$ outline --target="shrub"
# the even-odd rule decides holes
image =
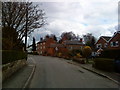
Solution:
[[[27,58],[27,54],[25,52],[19,51],[8,51],[4,50],[6,51],[2,51],[2,64],[6,64],[14,61],[22,59],[26,59]]]
[[[78,53],[76,54],[77,58],[81,58],[82,57],[80,53]]]
[[[79,53],[81,56],[82,54],[82,50],[80,49],[74,49],[69,52],[69,56],[73,57],[77,55]]]
[[[107,71],[113,71],[114,69],[114,60],[113,59],[103,58],[98,58],[94,59],[94,66],[95,68]]]
[[[92,50],[89,46],[85,46],[82,51],[83,56],[85,57],[89,57],[91,55],[92,51]]]
[[[63,54],[59,52],[58,55],[58,57],[61,57],[62,55]]]
[[[62,54],[63,53],[59,53],[58,56],[60,57]]]
[[[101,53],[100,58],[109,58],[113,59],[117,57],[120,57],[120,50],[105,50]]]
[[[92,53],[92,49],[88,46],[85,46],[82,51],[83,58],[84,56],[86,59],[87,64],[88,62],[88,58],[91,54]]]

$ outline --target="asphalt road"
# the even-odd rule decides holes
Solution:
[[[102,77],[98,75],[88,71],[78,66],[67,63],[66,61],[60,58],[53,57],[37,56],[31,56],[31,57],[36,65],[36,70],[29,86],[29,88],[118,88],[118,85],[116,84],[112,81],[106,78]]]

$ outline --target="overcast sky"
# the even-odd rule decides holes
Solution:
[[[67,2],[48,2],[37,2],[37,4],[40,4],[40,8],[44,9],[46,13],[47,21],[48,25],[40,29],[31,34],[36,38],[36,41],[39,41],[41,35],[41,37],[43,37],[47,34],[54,34],[58,37],[60,36],[62,32],[67,32],[71,31],[75,33],[77,36],[77,34],[81,36],[87,33],[91,33],[96,37],[98,38],[100,36],[112,36],[115,31],[114,27],[117,26],[118,22],[118,0],[80,0],[76,2],[75,1]],[[32,36],[29,40],[29,44],[32,40]]]

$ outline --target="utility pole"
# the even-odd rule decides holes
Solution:
[[[27,36],[28,26],[27,28],[28,24],[28,5],[26,1],[26,22],[25,35],[25,52],[27,56],[27,50],[26,48],[27,46]],[[26,56],[26,61],[27,59],[27,58]]]
[[[26,46],[27,48],[27,35],[28,27],[27,29],[28,23],[28,5],[26,1],[26,22],[25,35],[25,51],[27,54]]]

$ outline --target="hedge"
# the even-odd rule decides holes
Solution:
[[[101,53],[100,57],[103,58],[112,58],[110,59],[120,58],[120,50],[105,50]]]
[[[4,50],[3,52],[2,50],[2,64],[5,64],[15,61],[22,59],[26,59],[27,58],[27,54],[25,52],[19,51],[8,51]]]
[[[114,59],[102,58],[98,58],[94,59],[94,65],[93,66],[98,69],[100,69],[106,71],[114,71]]]

